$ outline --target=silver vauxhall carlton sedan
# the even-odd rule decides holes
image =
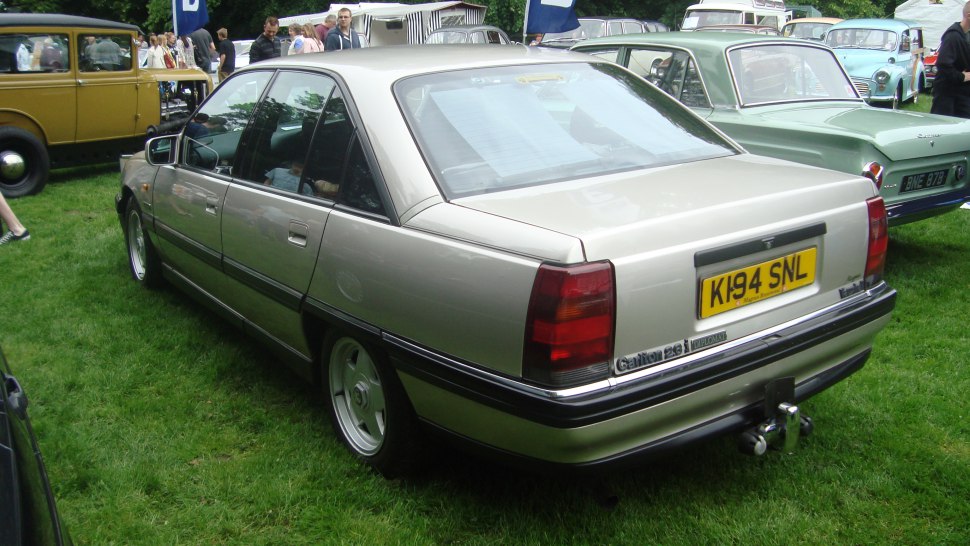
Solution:
[[[354,455],[390,477],[413,468],[429,433],[448,435],[483,450],[550,468],[596,466],[651,455],[710,435],[737,432],[748,452],[790,448],[811,425],[797,404],[860,369],[893,308],[895,293],[882,279],[887,241],[885,206],[869,179],[749,154],[686,108],[624,68],[585,55],[523,47],[440,46],[368,49],[281,58],[242,69],[220,85],[182,134],[157,138],[124,165],[117,203],[134,278],[148,287],[167,279],[270,347],[325,393],[335,429]]]

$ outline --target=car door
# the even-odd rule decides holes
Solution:
[[[43,544],[57,545],[69,543],[67,533],[63,528],[57,512],[55,500],[28,413],[28,399],[20,384],[10,371],[2,351],[0,351],[0,544]]]
[[[89,33],[77,33],[75,40],[77,47],[77,141],[82,142],[135,136],[138,91],[136,69],[131,56],[133,51],[131,35],[94,31]]]
[[[26,128],[35,124],[41,128],[43,138],[48,145],[67,144],[73,143],[75,138],[76,86],[70,52],[70,35],[63,29],[25,32],[17,27],[0,30],[0,109],[8,118],[3,122]]]
[[[295,71],[280,71],[257,110],[251,127],[246,134],[239,170],[233,173],[233,182],[226,197],[222,225],[224,265],[228,290],[227,302],[250,321],[257,335],[269,336],[272,341],[307,359],[311,357],[302,329],[300,309],[315,268],[325,225],[332,207],[351,131],[342,96],[335,81],[326,75]]]
[[[196,115],[196,121],[205,115],[205,122],[187,129],[180,137],[178,150],[181,157],[175,165],[160,167],[154,184],[153,205],[156,232],[160,235],[160,248],[179,273],[220,301],[227,301],[227,289],[222,270],[222,237],[221,228],[224,200],[234,172],[240,165],[238,150],[254,109],[272,76],[273,71],[256,71],[240,74],[222,83]]]

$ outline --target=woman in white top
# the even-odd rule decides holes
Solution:
[[[156,35],[152,34],[149,38],[150,45],[146,59],[145,68],[158,68],[162,69],[166,68],[164,58],[165,54],[163,49],[159,44],[159,39]]]
[[[184,35],[177,38],[175,47],[179,61],[179,68],[196,68],[196,64],[194,54],[194,48],[192,40],[187,36]]]
[[[289,55],[298,54],[303,52],[304,40],[301,26],[297,25],[290,25],[288,28],[290,43],[287,53]]]

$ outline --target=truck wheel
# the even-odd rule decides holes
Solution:
[[[324,340],[322,380],[332,423],[341,440],[357,459],[369,465],[389,479],[408,474],[416,468],[419,457],[419,443],[416,436],[417,430],[413,411],[396,374],[379,351],[364,345],[358,339],[338,331],[331,331]]]
[[[33,134],[16,127],[0,127],[0,191],[6,197],[18,197],[38,193],[43,189],[47,182],[50,166],[49,156],[46,147]]]

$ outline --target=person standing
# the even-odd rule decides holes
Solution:
[[[223,27],[217,31],[217,35],[219,42],[217,50],[219,57],[218,74],[218,78],[220,82],[229,76],[235,70],[235,57],[236,57],[234,45],[228,38],[228,33],[227,29]]]
[[[359,34],[351,28],[352,18],[352,14],[350,8],[342,8],[338,10],[337,19],[337,24],[336,28],[328,32],[325,44],[325,51],[333,51],[358,48],[362,47]]]
[[[165,51],[159,43],[159,37],[152,33],[149,38],[150,45],[146,59],[146,68],[155,69],[166,69],[165,56]]]
[[[970,2],[963,6],[961,21],[954,23],[943,33],[936,63],[937,73],[933,86],[933,100],[930,113],[970,118],[970,45],[967,34],[970,29]]]
[[[211,34],[205,28],[201,27],[189,34],[194,46],[194,56],[195,64],[208,74],[211,71],[212,57],[216,50]]]
[[[288,27],[289,40],[290,44],[286,55],[291,55],[303,53],[304,41],[302,26],[294,24]]]
[[[175,47],[179,61],[179,68],[196,68],[197,66],[195,59],[194,48],[193,41],[186,35],[177,37]]]
[[[281,44],[277,36],[279,28],[279,22],[277,17],[273,16],[268,16],[264,23],[263,32],[252,44],[250,50],[250,64],[263,60],[273,58],[281,57]]]
[[[308,23],[302,25],[302,30],[304,42],[302,52],[305,53],[323,52],[323,43],[318,39],[314,28],[312,24]]]
[[[336,26],[336,15],[332,14],[328,14],[322,24],[317,24],[314,28],[316,34],[321,43],[325,43],[327,34]]]
[[[0,245],[4,245],[13,242],[30,240],[30,233],[17,218],[7,203],[2,193],[0,193],[0,219],[7,225],[8,230],[0,239]]]

